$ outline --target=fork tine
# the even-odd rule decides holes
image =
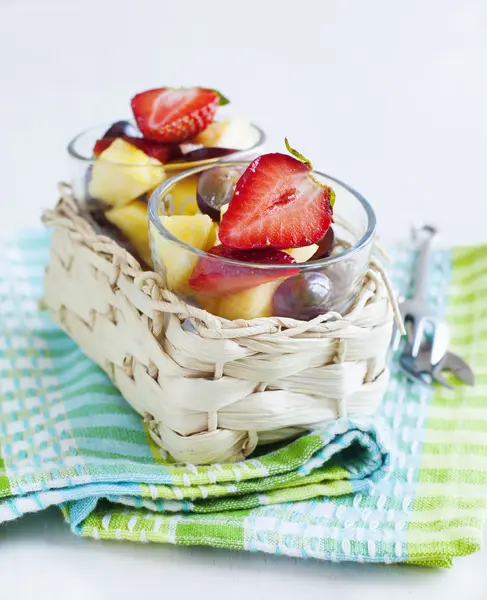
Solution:
[[[437,364],[441,361],[447,352],[450,339],[450,335],[449,328],[446,322],[440,321],[434,321],[434,330],[431,342],[431,355],[430,359],[431,365],[435,366]]]
[[[412,348],[411,353],[414,358],[418,356],[423,339],[425,331],[425,319],[421,318],[418,322],[414,322],[414,327],[412,335]]]

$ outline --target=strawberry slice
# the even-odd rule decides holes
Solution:
[[[284,269],[270,269],[235,264],[208,257],[204,257],[199,259],[189,281],[190,286],[194,291],[215,295],[234,294],[283,277],[288,277],[298,273],[300,269],[291,267]],[[269,248],[264,250],[255,250],[239,251],[220,245],[210,249],[208,253],[222,258],[267,265],[280,264],[290,264],[295,263],[295,259],[287,253]]]
[[[220,225],[219,238],[224,245],[237,249],[255,249],[272,247],[276,249],[295,248],[314,244],[323,238],[331,223],[334,194],[332,189],[317,182],[311,175],[312,171],[310,163],[295,151],[293,151],[302,161],[281,153],[271,153],[260,156],[251,163],[237,183],[232,199]]]
[[[206,128],[213,121],[221,97],[216,91],[200,88],[160,88],[140,93],[133,97],[131,103],[132,109],[139,128],[145,137],[167,143],[181,142],[195,136]]]
[[[174,147],[150,140],[127,136],[119,136],[127,142],[135,146],[149,156],[158,160],[164,164],[171,158],[174,153]],[[93,149],[93,153],[97,158],[103,151],[109,147],[116,137],[110,137],[97,140]]]

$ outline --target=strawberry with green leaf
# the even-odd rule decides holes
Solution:
[[[257,158],[250,164],[237,183],[232,199],[220,225],[219,238],[225,246],[239,250],[272,248],[277,249],[296,248],[310,245],[322,240],[331,225],[335,195],[331,188],[318,182],[312,175],[312,166],[309,160],[291,147],[286,139],[286,147],[292,156],[280,153],[265,154]]]

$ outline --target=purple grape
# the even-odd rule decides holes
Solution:
[[[324,274],[317,272],[304,272],[298,275],[294,276],[287,279],[279,286],[274,294],[272,304],[274,316],[288,317],[303,320],[309,320],[314,318],[329,311],[332,297],[332,284],[329,278]]]
[[[334,232],[331,226],[327,231],[325,235],[319,243],[318,241],[318,248],[315,254],[311,258],[310,260],[316,260],[329,257],[333,249],[335,238]]]
[[[201,212],[208,215],[216,222],[220,222],[220,211],[221,207],[230,201],[234,192],[235,186],[243,171],[243,168],[226,167],[222,166],[213,168],[203,172],[199,177],[197,189],[197,203]]]
[[[227,148],[213,147],[202,147],[182,154],[180,158],[186,162],[190,162],[210,159],[223,157],[236,152],[236,150]]]
[[[127,121],[121,120],[113,123],[103,136],[103,139],[108,138],[115,138],[124,136],[131,137],[142,137],[140,131],[131,123]]]

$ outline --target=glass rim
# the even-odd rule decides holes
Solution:
[[[313,170],[314,174],[324,177],[343,187],[357,199],[365,211],[367,219],[367,228],[362,237],[349,248],[336,255],[312,261],[297,263],[281,264],[251,263],[214,255],[190,245],[176,237],[163,226],[159,216],[158,209],[161,198],[175,184],[184,178],[212,168],[221,167],[247,167],[250,163],[246,161],[221,161],[216,164],[199,166],[175,175],[161,183],[151,194],[148,204],[149,221],[158,231],[162,236],[199,256],[224,262],[229,264],[260,269],[285,270],[294,267],[300,267],[300,269],[312,269],[339,263],[356,254],[373,240],[376,230],[376,217],[375,212],[369,202],[358,192],[340,180],[319,171]]]
[[[267,139],[264,130],[254,123],[250,122],[251,127],[257,132],[258,136],[254,144],[250,147],[246,149],[236,150],[225,157],[217,157],[189,162],[170,162],[166,164],[161,164],[163,168],[171,167],[166,170],[175,170],[191,168],[195,166],[206,165],[214,165],[225,158],[240,159],[250,152],[263,145]],[[99,128],[106,127],[106,131],[115,121],[105,123],[88,127],[80,132],[73,138],[71,139],[66,148],[70,157],[83,162],[92,166],[98,158],[91,155],[87,156],[79,152],[76,147],[77,144],[82,137]],[[109,163],[118,166],[122,166],[126,168],[135,167],[147,167],[147,164]],[[133,119],[126,120],[137,128],[137,126]],[[152,165],[155,168],[160,165]]]

